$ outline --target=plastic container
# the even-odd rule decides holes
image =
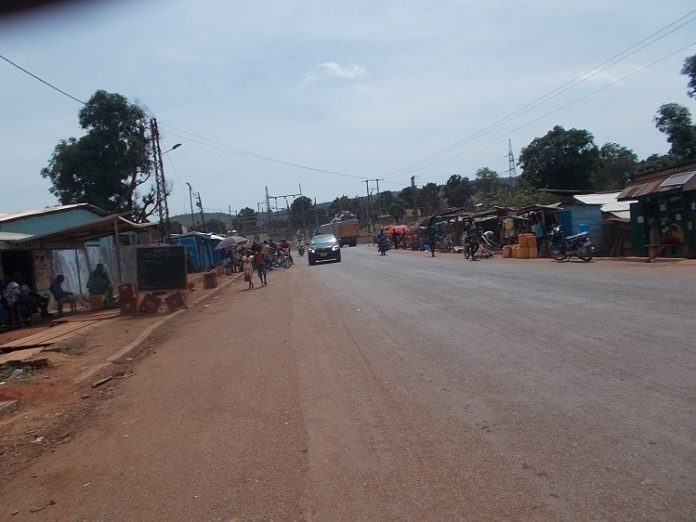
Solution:
[[[505,245],[503,248],[502,255],[503,253],[503,258],[512,258],[512,246],[510,245]]]
[[[538,252],[536,246],[529,248],[529,258],[532,259],[536,259],[538,256]]]
[[[124,315],[129,315],[135,313],[137,310],[137,298],[130,298],[128,299],[119,299],[119,303],[120,313]]]
[[[99,311],[104,309],[105,297],[104,295],[90,295],[89,299],[90,305],[90,311]]]
[[[164,300],[169,310],[173,312],[178,309],[186,306],[186,295],[182,292],[178,292],[167,296]]]
[[[530,257],[529,248],[527,247],[519,247],[518,250],[518,258],[523,259],[527,259]]]
[[[140,310],[144,312],[153,313],[157,313],[162,303],[162,299],[148,292],[144,297],[140,305]]]

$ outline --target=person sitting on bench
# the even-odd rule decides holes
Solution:
[[[87,282],[87,287],[91,296],[100,295],[104,295],[104,306],[108,308],[113,306],[113,289],[109,278],[104,268],[103,264],[100,263],[96,265],[96,269],[90,276]]]
[[[71,313],[76,313],[76,301],[80,298],[74,294],[74,293],[63,289],[62,285],[65,280],[64,275],[58,274],[51,284],[49,288],[55,299],[59,316],[61,316],[63,311],[63,307],[65,304],[69,305]]]

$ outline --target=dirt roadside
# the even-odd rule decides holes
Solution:
[[[189,309],[172,314],[118,316],[112,319],[101,321],[70,339],[58,343],[49,351],[41,353],[41,357],[48,357],[49,367],[32,372],[21,380],[7,381],[0,386],[0,400],[19,400],[19,409],[14,413],[0,417],[0,480],[20,470],[33,459],[58,445],[69,441],[96,406],[112,397],[114,382],[135,375],[138,360],[155,351],[160,343],[166,339],[170,325],[191,319],[191,314],[200,313],[208,300],[214,299],[221,288],[238,280],[241,276],[237,274],[229,277],[221,277],[218,289],[202,289],[202,276],[197,277],[195,290],[191,295]],[[626,271],[648,276],[652,273],[682,275],[696,273],[696,260],[683,260],[661,259],[649,264],[642,259],[627,259],[600,259],[587,265],[589,270]],[[525,260],[506,260],[496,257],[484,262],[532,265],[552,262],[547,259]],[[389,251],[389,255],[430,255],[408,250]],[[93,383],[110,376],[115,380],[94,388]],[[436,254],[443,256],[465,259],[461,254]]]
[[[135,363],[144,356],[153,352],[166,336],[169,325],[173,322],[184,320],[185,314],[199,314],[208,301],[215,299],[220,290],[240,278],[240,274],[218,278],[218,287],[214,289],[203,289],[201,275],[195,274],[190,278],[195,288],[190,294],[188,308],[172,313],[121,315],[99,321],[68,339],[60,341],[37,356],[48,359],[48,366],[27,371],[20,379],[4,380],[0,386],[0,401],[18,400],[17,411],[0,417],[0,481],[23,469],[30,461],[59,444],[69,442],[88,416],[100,402],[112,397],[112,382],[135,375]],[[15,331],[4,335],[5,340],[30,332]],[[93,387],[97,382],[110,377],[112,381]]]

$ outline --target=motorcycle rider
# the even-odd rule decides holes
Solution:
[[[388,239],[384,230],[385,229],[381,229],[377,239],[378,239],[378,248],[381,255],[386,255],[386,252],[388,243]]]

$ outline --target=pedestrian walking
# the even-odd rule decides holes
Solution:
[[[252,276],[252,265],[250,257],[247,255],[242,256],[242,267],[244,275],[244,280],[248,282],[248,289],[253,289],[254,287]]]
[[[435,257],[435,249],[437,241],[437,232],[433,223],[428,229],[427,234],[428,240],[430,245],[431,257]]]
[[[270,257],[262,251],[255,253],[254,260],[254,265],[256,269],[262,286],[267,286],[267,274],[268,264]]]

